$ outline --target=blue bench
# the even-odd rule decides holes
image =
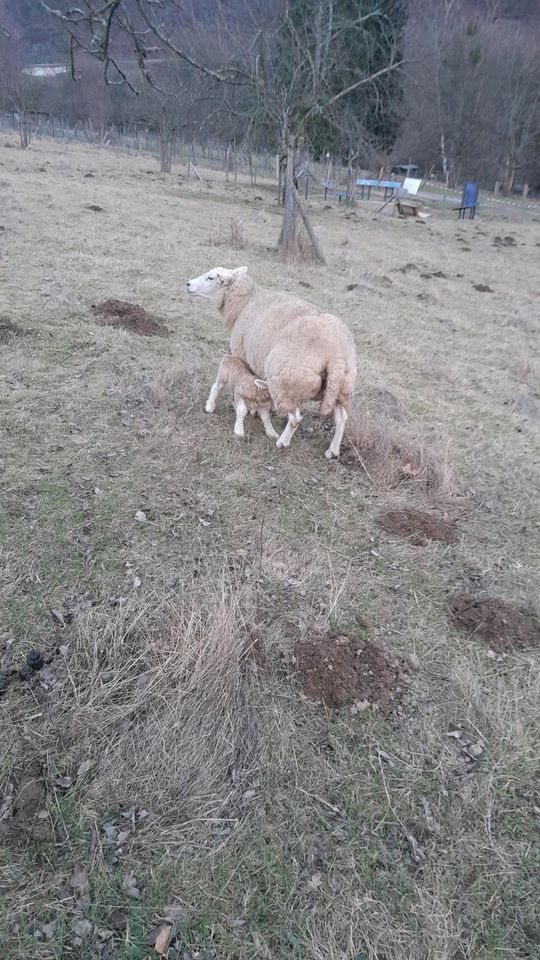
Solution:
[[[391,195],[397,191],[401,186],[401,181],[380,180],[364,178],[360,178],[355,181],[356,186],[361,188],[362,191],[361,198],[364,199],[364,194],[366,187],[368,191],[367,198],[369,201],[371,188],[380,188],[384,189],[384,197],[387,198],[389,191]]]
[[[324,197],[326,201],[329,191],[332,196],[337,196],[340,203],[342,199],[346,197],[347,193],[346,190],[335,190],[332,184],[328,182],[324,181],[320,184],[325,190]]]

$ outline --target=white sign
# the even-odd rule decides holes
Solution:
[[[408,177],[404,179],[402,190],[406,193],[410,195],[416,195],[421,184],[421,179],[411,178]]]

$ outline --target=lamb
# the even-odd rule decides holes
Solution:
[[[231,333],[230,340],[231,353],[244,361],[255,374],[257,385],[267,389],[275,407],[288,415],[288,422],[275,444],[281,448],[288,446],[302,418],[301,405],[313,400],[320,401],[319,415],[335,414],[335,433],[325,456],[329,459],[339,456],[349,406],[356,380],[356,352],[352,335],[344,323],[336,317],[301,299],[285,293],[258,287],[248,274],[247,267],[232,269],[218,267],[188,282],[187,289],[190,294],[213,302]],[[208,399],[211,407],[212,393]]]
[[[227,384],[233,388],[233,398],[236,415],[234,430],[235,436],[244,437],[244,420],[249,410],[253,416],[258,413],[263,423],[266,435],[272,438],[277,438],[278,434],[274,430],[270,417],[270,410],[271,400],[269,392],[262,383],[257,384],[253,373],[243,361],[238,357],[227,354],[223,358],[218,369],[216,380],[212,387],[206,405],[206,411],[210,413],[215,411],[217,398],[223,386]]]

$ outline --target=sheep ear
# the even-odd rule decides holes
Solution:
[[[247,266],[238,267],[235,271],[236,276],[240,277],[246,275],[248,271],[248,267]]]
[[[267,381],[258,378],[254,378],[254,382],[256,387],[261,390],[269,388],[268,387]]]

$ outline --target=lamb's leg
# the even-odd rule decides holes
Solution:
[[[261,407],[259,410],[259,414],[265,430],[266,435],[271,438],[278,439],[279,436],[277,432],[274,430],[268,409],[265,407]]]
[[[243,399],[240,399],[235,402],[236,418],[234,429],[234,434],[240,437],[245,437],[244,428],[244,420],[248,412],[248,409]]]
[[[211,389],[205,408],[206,412],[211,413],[215,411],[217,398],[224,384],[220,377],[220,370],[218,370],[216,380]]]
[[[341,444],[343,437],[346,422],[348,418],[347,412],[343,406],[337,405],[334,409],[335,429],[335,433],[329,448],[326,450],[325,455],[327,459],[331,459],[333,457],[339,457]]]
[[[275,445],[279,448],[288,447],[293,436],[302,418],[300,411],[297,407],[294,414],[289,413],[287,425],[277,440]]]

